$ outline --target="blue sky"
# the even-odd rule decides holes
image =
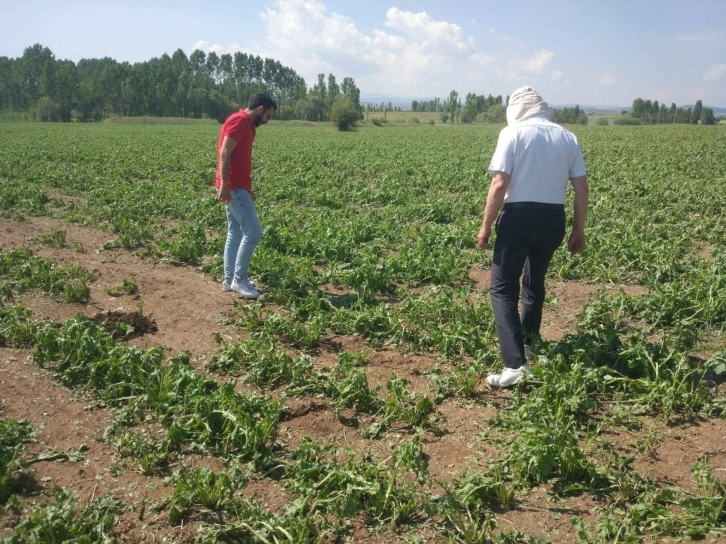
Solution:
[[[667,1],[636,0],[464,1],[384,1],[302,0],[220,1],[158,0],[96,1],[0,0],[4,23],[0,41],[0,56],[18,57],[26,46],[41,42],[61,58],[73,59],[109,56],[121,61],[142,61],[181,48],[190,54],[195,48],[220,53],[242,51],[275,58],[296,70],[311,86],[318,72],[354,77],[362,92],[409,98],[444,96],[453,88],[463,95],[469,92],[506,95],[523,84],[533,85],[552,104],[629,105],[636,96],[687,105],[701,98],[706,105],[726,107],[726,0]]]

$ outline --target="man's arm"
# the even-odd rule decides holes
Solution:
[[[232,150],[236,147],[237,142],[229,136],[225,136],[218,156],[218,170],[221,181],[221,185],[218,194],[219,200],[225,204],[231,199],[228,180]]]
[[[489,240],[491,233],[491,228],[502,206],[510,181],[510,175],[505,172],[499,171],[493,172],[493,178],[489,188],[484,216],[481,228],[478,234],[477,239],[478,245],[483,249],[489,249]]]
[[[568,241],[568,247],[572,255],[579,253],[585,248],[585,226],[589,197],[589,189],[586,176],[582,176],[569,179],[575,192],[574,205],[574,214],[571,234]]]

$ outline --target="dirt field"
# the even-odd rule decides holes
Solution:
[[[101,249],[109,234],[44,218],[30,218],[19,223],[0,219],[0,247],[7,250],[27,245],[40,255],[64,264],[73,263],[97,272],[97,279],[91,286],[91,300],[87,305],[62,304],[49,297],[31,293],[18,299],[39,317],[60,323],[79,313],[104,320],[110,312],[139,312],[156,326],[129,341],[144,348],[165,345],[171,353],[189,351],[198,370],[204,371],[203,363],[217,350],[216,333],[229,342],[245,338],[247,333],[224,320],[234,314],[236,299],[232,293],[222,293],[219,285],[194,268],[150,263],[126,251]],[[65,389],[34,365],[27,350],[0,349],[0,395],[4,416],[28,420],[37,433],[28,451],[31,458],[47,452],[85,452],[77,461],[65,459],[32,463],[32,471],[37,487],[27,490],[29,501],[45,501],[45,495],[54,484],[72,489],[83,501],[111,492],[128,506],[116,529],[122,542],[189,542],[195,537],[197,524],[172,526],[164,509],[154,508],[172,491],[161,476],[145,476],[126,467],[102,436],[112,417],[108,410],[94,407],[92,401]],[[714,470],[726,480],[726,422],[720,419],[673,428],[654,420],[638,431],[611,433],[605,437],[621,451],[635,456],[640,473],[669,485],[690,486],[690,468],[702,454],[708,454]],[[447,400],[439,408],[442,433],[427,432],[422,438],[434,481],[450,482],[470,467],[485,469],[491,460],[494,429],[487,424],[511,393],[486,390],[482,379],[474,400]],[[280,450],[293,450],[305,436],[318,440],[335,440],[354,449],[384,455],[406,438],[393,432],[381,440],[368,440],[334,413],[323,399],[307,398],[292,401],[278,439]],[[587,495],[553,503],[545,485],[520,498],[514,508],[496,514],[501,528],[511,527],[556,542],[576,542],[577,536],[569,521],[578,515],[590,520],[599,504]],[[568,331],[581,307],[604,289],[619,290],[619,286],[601,286],[572,283],[552,283],[544,318],[543,337],[554,341]],[[438,364],[436,356],[411,355],[386,347],[373,352],[366,370],[371,384],[384,384],[393,371],[411,381],[416,390],[427,389],[426,374]],[[264,501],[274,512],[289,499],[278,483],[262,477],[249,483],[243,494]],[[329,367],[339,351],[363,348],[366,342],[357,337],[331,337],[314,360],[316,366]],[[61,228],[67,231],[67,248],[53,249],[34,242],[43,234]],[[179,463],[187,466],[220,468],[225,463],[217,457],[181,454]],[[139,287],[137,295],[110,296],[105,290],[133,277]],[[361,526],[348,542],[382,542]],[[470,277],[483,292],[488,286],[488,271],[472,271]],[[1,522],[0,536],[6,536],[17,520],[7,514]],[[418,537],[429,542],[433,532],[423,526]],[[73,251],[75,241],[83,245],[86,254]]]

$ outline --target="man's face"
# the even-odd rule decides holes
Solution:
[[[255,128],[267,123],[273,115],[275,110],[272,107],[265,111],[263,106],[261,106],[255,110],[252,118]]]

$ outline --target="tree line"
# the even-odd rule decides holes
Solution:
[[[275,60],[240,52],[220,55],[196,50],[188,56],[182,49],[139,63],[119,62],[111,58],[71,60],[58,60],[49,48],[36,43],[17,58],[0,57],[0,112],[29,116],[45,121],[97,121],[113,115],[132,116],[181,117],[225,119],[230,113],[245,105],[252,93],[269,92],[279,103],[278,118],[337,122],[342,112],[347,119],[362,118],[364,110],[360,103],[360,91],[352,77],[346,77],[339,84],[334,74],[320,74],[313,87],[307,88],[305,80],[292,69]],[[437,112],[444,123],[504,122],[509,97],[469,93],[462,100],[457,91],[452,89],[448,97],[411,101],[412,112]],[[621,124],[660,124],[664,123],[713,124],[717,122],[712,109],[703,107],[701,99],[687,109],[636,98],[630,113],[624,112]],[[587,115],[576,106],[554,111],[553,122],[587,124]],[[390,103],[365,106],[365,110],[371,112],[401,110]]]
[[[338,85],[334,74],[320,74],[315,85],[308,90],[304,79],[292,69],[275,60],[240,52],[220,55],[196,50],[188,56],[182,49],[139,63],[119,62],[111,58],[71,60],[58,60],[49,48],[36,44],[25,49],[23,55],[17,58],[0,57],[0,112],[28,115],[46,121],[98,121],[111,115],[134,116],[213,118],[221,120],[247,103],[250,96],[258,92],[269,92],[279,103],[278,118],[329,121],[336,100],[346,101],[361,114],[360,91],[352,78],[347,77]]]
[[[411,104],[411,112],[438,112],[442,122],[460,123],[489,122],[499,123],[504,121],[506,105],[509,97],[504,100],[501,95],[495,97],[490,94],[488,96],[469,93],[465,96],[463,104],[460,95],[456,90],[452,90],[447,98],[438,97],[428,100],[414,100]]]
[[[447,107],[454,103],[458,98],[458,94],[455,90],[451,92],[448,100],[444,99],[438,97],[430,100],[412,101],[411,107],[411,111],[418,112],[442,112],[447,111]],[[464,107],[476,112],[480,113],[495,105],[503,105],[503,100],[501,95],[495,97],[490,94],[487,96],[474,93],[468,93],[465,98],[465,102]],[[457,105],[461,106],[460,99]]]
[[[693,108],[678,108],[674,102],[668,108],[665,103],[659,104],[658,100],[653,101],[640,98],[636,98],[633,102],[630,117],[638,120],[643,124],[698,124],[711,125],[716,124],[716,120],[713,110],[709,107],[704,108],[701,100],[698,100]]]
[[[579,105],[577,105],[573,108],[553,109],[553,113],[551,117],[552,121],[559,124],[575,124],[588,125],[588,116],[584,111],[580,109]]]
[[[509,95],[504,100],[501,95],[496,96],[472,93],[468,93],[465,97],[463,104],[457,91],[452,90],[448,98],[435,98],[430,100],[412,101],[411,110],[415,112],[440,112],[441,122],[450,122],[473,123],[477,122],[500,123],[505,121],[506,111],[509,101]],[[552,120],[557,123],[588,124],[588,118],[578,105],[573,108],[553,109]]]
[[[392,102],[388,102],[388,105],[382,102],[379,104],[374,104],[370,103],[366,104],[365,109],[366,113],[385,112],[389,112],[402,111],[402,108],[399,106],[393,106]]]
[[[509,97],[503,100],[501,95],[495,97],[490,94],[487,96],[468,93],[463,104],[457,91],[452,90],[448,98],[436,98],[428,100],[413,100],[411,104],[411,112],[438,112],[442,122],[454,122],[468,123],[481,122],[504,123]],[[678,108],[674,102],[668,107],[660,102],[638,98],[633,101],[632,111],[622,111],[623,117],[614,121],[615,124],[656,124],[675,123],[713,125],[718,122],[712,109],[702,105],[702,101],[698,100],[693,108]],[[588,125],[587,113],[577,105],[571,108],[553,109],[552,121],[561,124],[575,124]]]

